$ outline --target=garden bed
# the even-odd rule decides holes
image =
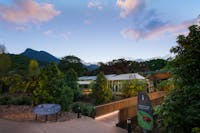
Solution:
[[[5,119],[19,121],[36,121],[35,118],[36,115],[32,112],[33,107],[32,106],[22,105],[0,105],[0,119]],[[60,112],[62,113],[58,114],[58,119],[57,121],[66,121],[77,118],[75,113],[67,112]],[[48,117],[48,121],[53,122],[55,122],[56,120],[56,115],[49,115]],[[45,121],[45,116],[38,116],[37,122],[41,122]]]

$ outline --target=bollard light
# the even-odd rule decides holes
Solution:
[[[130,117],[127,121],[127,124],[131,124],[131,120]]]
[[[129,119],[131,118],[127,119],[127,127],[128,133],[131,133],[131,119]]]
[[[80,117],[81,109],[79,105],[78,110],[77,118],[80,118],[81,116]]]

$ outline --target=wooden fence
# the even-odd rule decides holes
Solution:
[[[119,123],[123,123],[125,122],[126,124],[126,120],[129,118],[132,118],[136,116],[137,114],[137,105],[134,105],[129,107],[121,109],[120,110],[118,116],[118,121]],[[162,102],[164,98],[164,96],[160,96],[162,97],[152,97],[151,102],[153,106],[160,105]]]
[[[119,114],[119,121],[123,121],[123,120],[128,118],[128,117],[136,115],[137,103],[137,97],[133,97],[125,99],[110,103],[102,105],[96,106],[96,113],[95,117],[97,117],[108,114],[109,113],[119,110],[121,110]],[[158,92],[150,93],[148,94],[153,105],[158,105],[167,94],[168,93],[164,91],[160,91]]]

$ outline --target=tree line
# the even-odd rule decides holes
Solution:
[[[100,66],[96,68],[98,69],[92,70],[87,69],[85,65],[81,62],[84,62],[79,58],[75,56],[65,56],[67,57],[63,57],[58,65],[61,70],[64,71],[68,70],[69,68],[73,68],[78,74],[78,76],[86,76],[84,75],[91,76],[95,76],[101,72],[102,72],[105,74],[118,74],[131,73],[135,73],[137,72],[142,73],[151,71],[155,71],[163,69],[166,67],[170,59],[166,59],[168,60],[157,58],[159,59],[153,59],[145,61],[140,62],[127,60],[122,58],[123,59],[117,59],[110,61],[106,63],[100,62],[98,62],[98,66]]]
[[[161,59],[153,59],[145,61],[140,62],[134,61],[126,60],[122,58],[123,59],[116,59],[106,63],[98,62],[99,68],[93,71],[89,72],[88,71],[88,75],[96,75],[100,72],[104,72],[106,74],[117,74],[134,73],[142,73],[150,71],[154,71],[162,69],[167,65],[168,61],[169,60]]]

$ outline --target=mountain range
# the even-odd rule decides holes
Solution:
[[[39,61],[41,65],[43,65],[54,62],[57,63],[61,62],[60,61],[60,59],[56,57],[45,51],[38,51],[28,48],[22,53],[18,55],[20,56],[21,55],[27,57],[29,59],[34,59],[38,61],[38,63]],[[90,71],[92,71],[98,68],[99,66],[97,64],[93,63],[88,63],[83,61],[83,63],[82,61],[83,67],[87,68]],[[133,60],[137,62],[142,62],[146,60],[140,59],[135,59],[135,60],[131,58],[127,58],[127,60]],[[169,55],[165,57],[161,57],[166,60],[165,58],[169,58]],[[18,57],[16,56],[16,58],[20,58]]]
[[[51,62],[59,63],[60,61],[60,59],[56,57],[45,51],[38,51],[28,48],[24,51],[24,52],[19,55],[21,55],[27,57],[27,58],[36,60],[43,64],[44,64],[53,63]],[[95,64],[83,63],[84,67],[88,69],[90,71],[97,69],[99,66]]]

